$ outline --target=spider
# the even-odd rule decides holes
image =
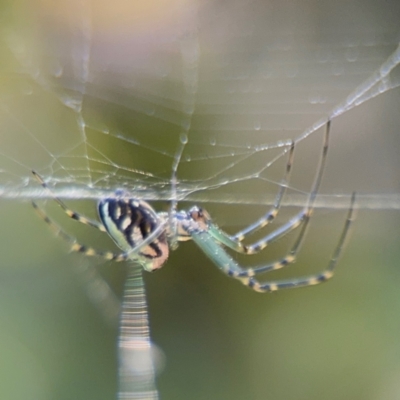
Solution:
[[[124,191],[118,189],[112,196],[101,199],[98,204],[98,214],[101,222],[89,219],[72,210],[60,199],[52,194],[53,198],[69,217],[108,234],[122,251],[118,253],[100,251],[80,244],[72,237],[58,227],[36,203],[31,203],[38,213],[57,235],[70,243],[72,251],[80,252],[88,256],[99,256],[112,261],[132,261],[140,265],[147,271],[153,271],[162,267],[168,258],[170,245],[173,240],[182,241],[193,240],[197,245],[214,263],[225,274],[240,281],[245,285],[258,292],[273,292],[281,289],[310,286],[321,283],[331,278],[342,250],[353,219],[355,198],[355,193],[352,194],[351,201],[341,235],[328,265],[324,271],[313,275],[294,279],[271,282],[261,282],[256,279],[257,275],[282,268],[294,262],[305,237],[322,177],[328,150],[330,126],[330,120],[327,121],[325,132],[322,154],[309,198],[304,208],[287,222],[253,244],[244,245],[243,240],[250,234],[272,222],[278,214],[282,199],[285,193],[292,167],[295,145],[293,140],[289,148],[285,175],[273,206],[264,216],[243,230],[234,235],[227,234],[214,224],[209,214],[202,208],[195,206],[188,211],[157,212],[145,201],[128,197]],[[301,230],[293,246],[285,256],[276,262],[250,268],[243,268],[223,249],[227,247],[234,251],[248,255],[258,253],[270,244],[300,226]],[[52,192],[41,176],[32,170],[35,177],[44,188]],[[175,225],[173,230],[171,226],[171,220]]]

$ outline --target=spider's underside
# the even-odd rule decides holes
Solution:
[[[98,213],[101,222],[90,220],[68,208],[60,199],[52,195],[68,216],[82,223],[96,228],[108,234],[122,251],[121,253],[103,252],[77,243],[75,239],[62,230],[33,202],[34,207],[39,214],[59,236],[70,243],[73,251],[81,252],[89,256],[100,256],[113,261],[130,261],[140,264],[146,271],[153,271],[162,267],[169,255],[170,242],[193,240],[198,246],[217,266],[225,274],[239,280],[247,286],[258,292],[269,292],[282,289],[315,285],[324,282],[333,276],[333,272],[343,248],[354,214],[355,193],[353,193],[346,220],[340,237],[328,266],[323,272],[314,275],[288,280],[280,280],[273,282],[259,282],[255,277],[259,274],[278,269],[295,262],[297,254],[304,240],[324,170],[329,141],[330,121],[327,121],[323,149],[319,167],[306,206],[295,216],[260,240],[248,246],[242,243],[246,236],[267,225],[277,216],[290,176],[293,160],[295,145],[293,141],[288,150],[288,158],[285,175],[273,206],[261,219],[234,235],[229,235],[215,225],[207,212],[196,206],[187,211],[156,212],[146,201],[127,197],[125,193],[119,190],[112,196],[101,200],[98,204]],[[255,254],[299,226],[300,232],[293,246],[285,256],[276,262],[250,268],[243,268],[225,251],[225,247],[242,254]],[[51,191],[41,177],[33,171],[34,176],[44,188]],[[171,220],[175,225],[173,230],[171,226]]]

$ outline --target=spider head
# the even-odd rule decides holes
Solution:
[[[200,228],[204,229],[208,229],[207,228],[211,222],[211,218],[207,211],[197,206],[193,206],[189,211],[188,213],[191,219],[198,223]]]

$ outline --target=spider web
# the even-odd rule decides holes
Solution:
[[[255,13],[237,4],[227,17],[214,3],[196,9],[193,5],[177,3],[162,20],[158,30],[148,21],[149,26],[116,27],[103,20],[106,8],[93,9],[87,4],[79,2],[53,8],[37,9],[35,21],[19,18],[26,24],[4,28],[3,49],[6,55],[1,113],[4,126],[1,160],[1,196],[16,198],[49,197],[49,192],[38,189],[29,172],[35,168],[54,188],[54,193],[64,198],[101,198],[123,187],[134,196],[151,200],[169,200],[176,197],[177,201],[270,204],[279,186],[288,145],[292,139],[305,144],[299,147],[297,158],[311,157],[318,161],[318,135],[328,118],[333,119],[333,141],[350,141],[360,149],[359,155],[349,157],[345,144],[336,160],[364,158],[361,143],[366,136],[382,130],[377,123],[373,132],[358,132],[369,122],[364,115],[357,130],[341,122],[351,118],[357,119],[357,109],[375,104],[386,95],[385,99],[398,96],[399,72],[398,32],[394,29],[349,31],[331,41],[328,28],[315,33],[315,26],[285,27],[258,23]],[[400,204],[393,181],[385,182],[385,170],[372,179],[366,170],[364,177],[350,175],[339,187],[330,188],[318,199],[317,206],[346,208],[351,190],[359,191],[359,206],[370,208],[398,208]],[[292,180],[286,204],[303,205],[310,188],[310,181],[303,183]],[[268,16],[269,9],[258,4],[259,11]],[[206,19],[211,5],[216,19]],[[148,19],[154,9],[141,10]],[[171,184],[176,171],[178,184]],[[301,154],[301,147],[313,152]],[[361,184],[367,177],[370,185]]]
[[[167,9],[152,3],[136,10],[122,2],[113,3],[114,12],[106,4],[72,1],[64,4],[31,3],[4,9],[0,44],[2,83],[0,102],[1,136],[0,161],[0,197],[20,201],[51,197],[32,177],[31,169],[38,171],[56,195],[63,199],[100,199],[122,188],[135,197],[158,202],[158,208],[168,209],[171,199],[183,207],[193,203],[204,205],[222,226],[249,224],[273,201],[282,181],[290,140],[297,142],[293,177],[289,183],[283,206],[302,207],[307,200],[321,152],[322,132],[329,117],[332,121],[332,137],[323,184],[315,205],[330,211],[348,209],[351,192],[357,191],[357,207],[363,209],[399,209],[398,150],[400,60],[398,14],[389,8],[380,15],[362,13],[343,16],[340,7],[324,5],[324,15],[310,17],[298,3],[288,9],[273,9],[263,2],[233,2],[227,7],[222,1],[197,4],[181,1],[170,3]]]

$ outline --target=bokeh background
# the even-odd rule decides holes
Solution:
[[[65,190],[66,197],[79,197],[79,190],[85,187],[85,171],[104,171],[96,188],[109,189],[125,183],[134,187],[137,181],[160,210],[168,207],[165,185],[147,181],[132,169],[155,173],[169,180],[173,157],[161,155],[158,149],[174,155],[183,132],[189,139],[177,175],[193,190],[180,207],[200,202],[223,228],[233,233],[262,214],[278,189],[286,161],[281,148],[252,153],[257,146],[299,137],[302,132],[324,117],[378,69],[400,43],[399,2],[359,1],[213,1],[198,3],[175,0],[167,3],[154,1],[139,5],[124,1],[69,2],[21,1],[1,2],[0,93],[1,236],[0,301],[0,397],[6,399],[113,399],[117,392],[116,328],[92,291],[88,296],[91,271],[96,270],[120,297],[126,267],[68,253],[68,245],[55,238],[31,208],[27,194],[37,195],[29,170],[36,169]],[[400,333],[399,210],[400,92],[397,88],[385,91],[334,119],[328,163],[318,208],[298,263],[272,278],[297,276],[324,269],[337,242],[351,192],[357,191],[361,208],[334,280],[319,287],[261,295],[222,275],[192,243],[183,243],[160,272],[145,275],[153,340],[166,356],[157,381],[161,399],[390,400],[400,399]],[[277,224],[286,221],[307,199],[321,150],[323,127],[299,143],[289,193]],[[64,229],[98,248],[113,248],[109,240],[67,219],[51,201],[45,207]],[[247,266],[281,258],[297,235],[292,233],[258,256],[236,258]],[[71,207],[94,217],[95,200],[66,200]],[[232,163],[225,176],[231,184],[206,188],[224,177],[215,173]],[[257,179],[249,176],[276,157],[277,161]],[[121,177],[110,159],[131,169]],[[77,190],[63,174],[64,170],[76,175]],[[250,148],[251,157],[241,163],[239,152]],[[108,157],[105,166],[96,161],[100,152]],[[141,145],[130,145],[116,135],[135,140]],[[84,121],[86,139],[82,142],[81,122]],[[112,137],[100,134],[108,129]]]

